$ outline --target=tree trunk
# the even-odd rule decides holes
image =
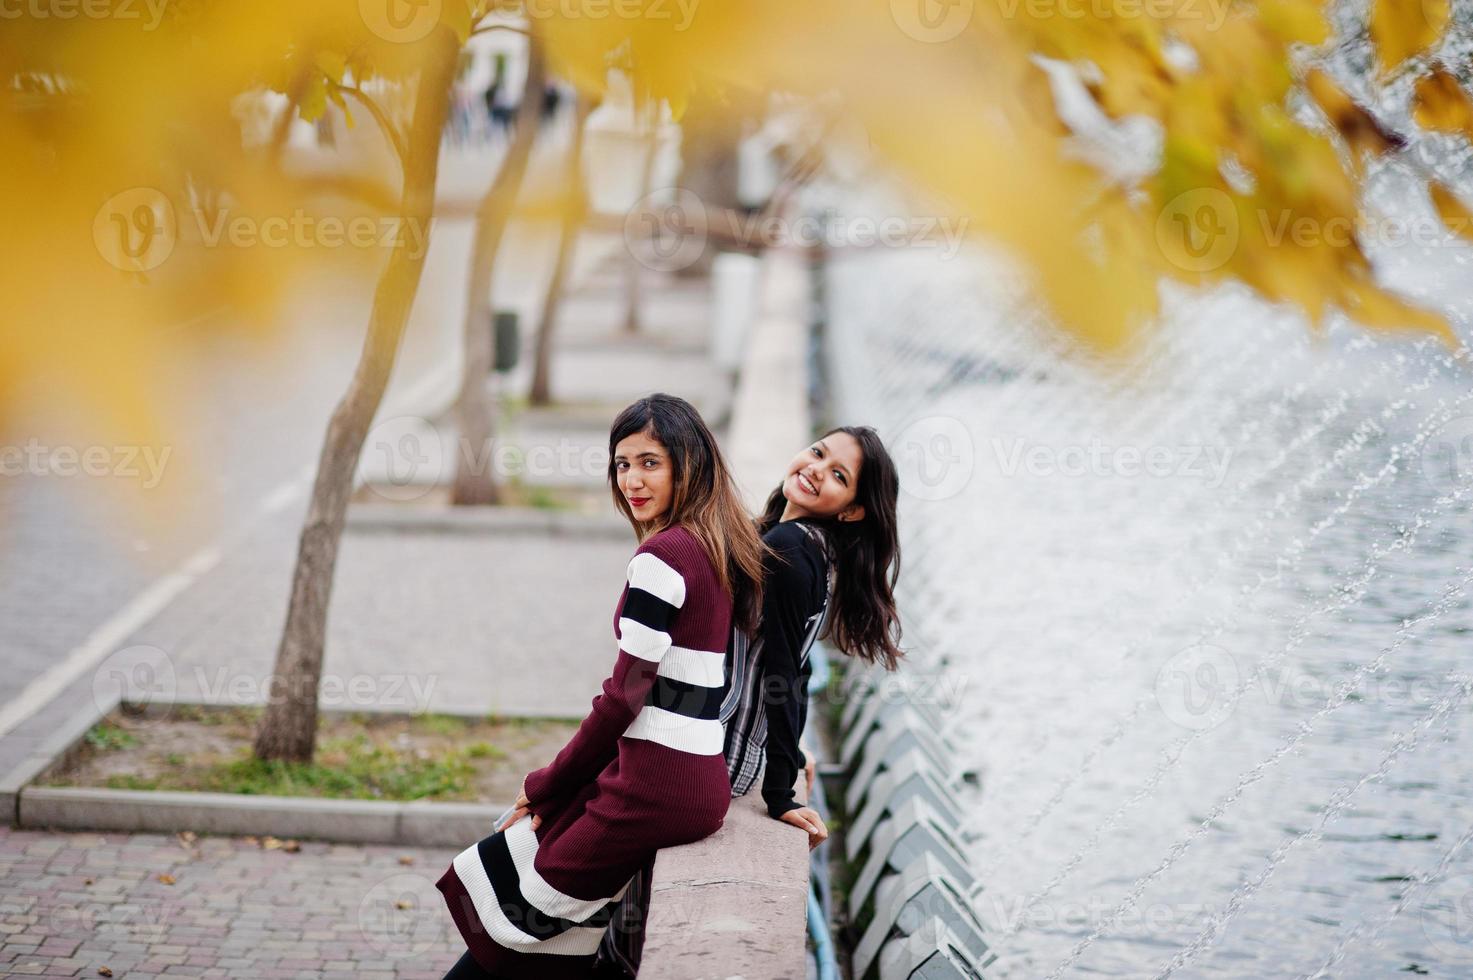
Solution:
[[[478,207],[470,267],[463,337],[464,354],[461,387],[454,410],[460,436],[451,499],[454,505],[496,504],[500,500],[492,463],[496,405],[490,391],[495,379],[490,377],[493,357],[491,326],[494,307],[492,293],[495,258],[518,195],[537,131],[543,97],[544,77],[542,44],[534,32],[528,35],[528,72],[515,123],[516,132],[490,188]]]
[[[350,386],[332,414],[322,448],[307,517],[301,533],[287,616],[268,690],[268,704],[253,744],[256,757],[264,760],[311,761],[314,751],[326,621],[340,539],[355,470],[369,426],[381,401],[420,280],[426,250],[406,232],[393,247],[375,292],[369,328]],[[432,50],[420,72],[399,208],[400,229],[416,227],[424,230],[423,244],[428,245],[442,129],[446,116],[458,44],[450,30],[440,30],[426,42]]]
[[[624,256],[625,290],[624,329],[626,333],[638,333],[640,326],[642,268],[634,250],[626,247]],[[653,113],[651,127],[644,149],[644,155],[641,165],[639,193],[636,200],[643,202],[652,191],[653,170],[658,148],[659,128],[660,119],[658,113]]]
[[[591,99],[578,96],[565,176],[568,189],[568,204],[563,214],[555,263],[547,286],[536,343],[530,401],[531,405],[544,406],[551,402],[550,381],[550,367],[552,336],[568,271],[571,264],[579,232],[587,211],[587,199],[582,162],[585,123],[593,108]]]

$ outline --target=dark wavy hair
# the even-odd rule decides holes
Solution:
[[[608,482],[617,507],[630,522],[641,542],[662,529],[681,524],[697,538],[711,561],[722,587],[733,602],[733,624],[749,632],[756,629],[760,617],[763,579],[763,555],[767,549],[748,516],[717,441],[695,408],[683,398],[656,392],[627,406],[612,424],[609,436]],[[669,454],[673,468],[673,491],[670,509],[654,521],[639,521],[618,486],[615,452],[620,440],[641,432],[657,440]]]
[[[901,560],[897,512],[899,485],[898,469],[876,431],[870,426],[837,426],[818,438],[840,433],[848,434],[858,442],[863,457],[854,501],[864,507],[863,519],[846,523],[833,518],[810,521],[823,528],[835,569],[832,617],[821,639],[831,639],[841,651],[894,672],[905,652],[898,646],[902,630],[892,590],[899,578]],[[763,534],[779,521],[787,503],[780,485],[769,495],[757,527]]]

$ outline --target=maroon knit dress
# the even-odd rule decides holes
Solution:
[[[613,626],[619,649],[613,669],[577,733],[550,765],[526,776],[526,793],[542,824],[533,832],[530,816],[464,849],[437,883],[473,958],[489,971],[505,977],[550,980],[587,976],[606,926],[630,882],[658,849],[703,839],[721,827],[730,801],[730,784],[723,752],[724,730],[717,716],[725,691],[731,604],[703,547],[687,529],[676,526],[653,535],[640,546],[629,563]]]

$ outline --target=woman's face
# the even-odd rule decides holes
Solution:
[[[846,520],[858,520],[863,518],[863,507],[855,502],[859,476],[863,458],[858,441],[847,433],[836,431],[815,442],[795,456],[789,465],[782,486],[783,495],[799,515]]]
[[[672,462],[664,446],[649,433],[641,432],[625,437],[615,447],[614,461],[617,483],[636,520],[646,522],[656,520],[669,510],[673,496],[674,475]]]

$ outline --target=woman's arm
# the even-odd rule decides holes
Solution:
[[[620,603],[618,614],[619,647],[614,669],[592,701],[591,710],[576,733],[551,764],[526,776],[525,792],[532,805],[592,781],[618,754],[618,739],[638,714],[654,681],[658,664],[672,642],[668,631],[676,613],[685,601],[685,583],[674,554],[654,537],[639,549],[627,567],[628,587]]]
[[[805,768],[806,760],[799,743],[808,702],[807,685],[811,671],[809,662],[800,663],[801,645],[807,629],[816,576],[804,552],[802,528],[781,528],[766,537],[773,552],[765,569],[762,620],[762,697],[767,724],[766,765],[761,792],[771,817],[781,819],[783,813],[803,806],[795,800],[793,787],[799,773]]]

